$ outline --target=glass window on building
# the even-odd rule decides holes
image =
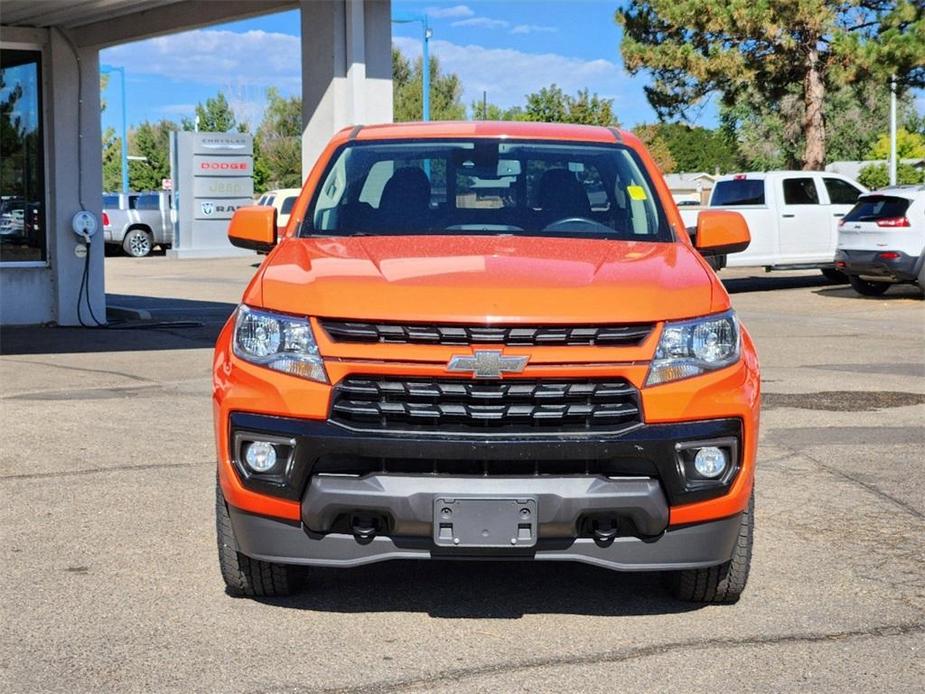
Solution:
[[[44,166],[41,84],[41,53],[36,51],[2,49],[0,53],[0,262],[44,261],[46,257]]]

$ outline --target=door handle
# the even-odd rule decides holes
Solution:
[[[795,216],[795,214],[791,214],[787,213],[786,214],[782,214],[782,217],[785,218],[794,218]]]
[[[840,218],[845,216],[845,213],[833,213],[833,217]]]

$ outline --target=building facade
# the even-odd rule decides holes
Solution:
[[[303,116],[303,179],[331,134],[353,123],[391,122],[392,117],[390,0],[235,0],[231,2],[183,0],[4,0],[0,22],[0,49],[2,53],[0,134],[3,156],[0,165],[0,323],[74,325],[104,323],[106,312],[102,233],[93,234],[88,243],[74,231],[76,213],[89,212],[99,221],[102,201],[102,178],[99,81],[99,51],[106,47],[223,22],[292,9],[300,9]],[[77,229],[85,229],[85,214],[76,220]],[[233,82],[234,74],[221,77]]]

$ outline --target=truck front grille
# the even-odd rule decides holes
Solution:
[[[361,322],[321,319],[321,326],[335,342],[423,344],[446,345],[497,344],[511,346],[635,346],[644,341],[653,330],[655,324],[640,324],[581,326],[499,326],[444,324],[409,324],[370,322]]]
[[[480,433],[498,430],[508,432],[547,432],[622,431],[641,424],[638,391],[624,379],[590,380],[527,380],[399,379],[376,376],[347,377],[337,385],[332,396],[331,421],[354,429],[365,430],[460,432]]]

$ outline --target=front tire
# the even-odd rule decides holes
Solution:
[[[132,257],[144,257],[150,254],[153,249],[153,240],[150,233],[141,228],[135,228],[128,231],[124,237],[122,246],[125,253]]]
[[[240,552],[235,539],[227,506],[219,484],[216,480],[216,497],[215,501],[217,540],[220,570],[229,594],[236,596],[261,597],[280,597],[289,595],[297,591],[304,577],[302,570],[298,567],[262,561],[250,558]]]
[[[849,281],[852,288],[858,293],[865,296],[882,296],[889,288],[891,283],[883,282],[871,282],[856,276],[850,276]]]
[[[731,559],[726,563],[712,567],[679,571],[669,574],[669,586],[677,599],[690,602],[721,604],[732,604],[738,601],[746,586],[749,575],[754,533],[754,493],[752,493],[747,509],[741,514],[739,531]]]

